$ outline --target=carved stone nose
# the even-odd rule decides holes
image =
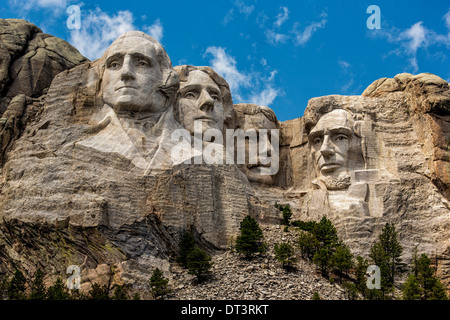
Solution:
[[[327,157],[332,156],[335,152],[333,147],[330,143],[329,139],[326,135],[323,142],[323,143],[320,149],[320,153],[321,152],[323,156]]]
[[[199,99],[199,109],[203,111],[208,112],[212,111],[214,108],[214,101],[210,95],[207,91],[203,90]]]

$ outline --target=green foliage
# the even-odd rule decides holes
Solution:
[[[303,258],[307,258],[308,260],[312,260],[315,253],[318,249],[320,245],[320,244],[314,235],[310,232],[300,232],[297,242]]]
[[[60,277],[58,277],[54,284],[47,289],[47,299],[50,300],[68,300],[70,297],[68,290],[66,286]]]
[[[334,253],[332,257],[332,265],[334,270],[340,275],[345,274],[347,275],[349,270],[354,267],[353,259],[353,255],[350,250],[345,244],[341,243],[336,248]]]
[[[189,274],[194,274],[199,282],[203,281],[207,275],[211,274],[211,269],[213,264],[211,261],[211,257],[203,250],[198,248],[194,248],[187,257],[187,266]]]
[[[235,247],[236,251],[243,254],[248,258],[252,256],[252,254],[259,252],[265,252],[266,248],[262,231],[259,225],[255,219],[248,215],[243,220],[240,224],[240,235],[237,237]]]
[[[45,300],[46,298],[46,291],[47,291],[43,281],[44,275],[44,274],[41,269],[37,269],[37,270],[34,276],[34,279],[31,286],[31,292],[29,298],[31,300]]]
[[[378,240],[372,247],[369,256],[375,265],[379,266],[381,273],[381,290],[384,296],[387,291],[392,291],[395,281],[395,277],[401,272],[403,265],[400,257],[403,250],[398,240],[397,233],[393,224],[386,223],[382,230]]]
[[[357,260],[355,270],[355,282],[356,290],[365,297],[368,289],[367,284],[366,273],[369,266],[369,264],[367,260],[360,256],[358,256],[356,260]],[[372,289],[375,290],[377,289]]]
[[[313,294],[312,300],[321,300],[321,298],[318,292],[316,290]]]
[[[156,268],[153,272],[153,273],[149,281],[149,285],[151,289],[152,294],[156,297],[160,297],[163,296],[169,292],[168,285],[169,280],[163,276],[163,272],[158,268]]]
[[[324,216],[319,223],[315,225],[312,231],[312,232],[320,243],[321,243],[321,246],[328,246],[332,247],[336,245],[338,241],[337,231],[331,221]]]
[[[347,298],[347,299],[352,300],[357,300],[359,297],[359,291],[357,287],[356,283],[355,283],[348,281],[344,281],[342,285],[343,289],[344,288]]]
[[[282,224],[287,226],[290,225],[290,221],[293,214],[289,204],[285,205],[285,206],[277,204],[275,204],[275,207],[282,211]]]
[[[297,220],[292,222],[291,221],[291,225],[296,227],[300,229],[300,230],[312,232],[317,223],[318,222],[312,221],[301,221]]]
[[[435,269],[431,267],[431,261],[426,254],[422,254],[419,258],[417,255],[417,250],[413,254],[413,264],[412,269],[413,273],[409,275],[407,280],[403,286],[403,299],[408,300],[446,300],[448,299],[445,288],[441,282],[434,276],[435,272]]]
[[[25,289],[26,291],[26,280],[23,274],[20,270],[16,270],[10,282],[8,283],[7,290],[8,299],[13,300],[25,300],[26,298]]]
[[[133,297],[133,300],[140,300],[140,294],[137,292],[136,292]]]
[[[420,285],[415,275],[414,274],[410,274],[407,279],[403,285],[403,299],[406,300],[421,300],[423,295],[423,290]]]
[[[90,291],[89,292],[89,299],[92,300],[110,300],[109,292],[109,288],[105,285],[101,286],[97,283],[94,283],[92,286]]]
[[[182,266],[186,267],[187,265],[187,257],[189,254],[194,248],[196,243],[194,238],[191,232],[190,231],[186,231],[183,235],[180,244],[180,246],[177,260]]]
[[[282,264],[283,268],[291,268],[293,267],[296,260],[293,247],[290,244],[286,243],[280,243],[282,244],[274,243],[275,258]]]
[[[117,285],[119,286],[116,286],[113,295],[113,299],[116,300],[128,300],[128,297],[126,292],[124,288],[125,287],[121,285]]]

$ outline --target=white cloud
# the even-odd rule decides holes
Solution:
[[[266,38],[271,45],[276,45],[280,43],[285,43],[289,38],[289,36],[285,34],[275,32],[274,30],[266,30],[264,34],[265,34]]]
[[[227,25],[228,23],[234,19],[234,9],[230,9],[225,16],[222,22],[224,24],[222,25]]]
[[[315,32],[319,29],[324,28],[327,22],[327,15],[328,14],[324,13],[321,15],[322,19],[320,21],[314,22],[309,25],[302,30],[304,31],[297,31],[298,24],[297,22],[294,26],[294,30],[295,38],[294,43],[297,45],[303,45],[307,43]]]
[[[246,102],[255,103],[261,105],[269,106],[281,92],[273,84],[276,73],[276,70],[272,71],[267,78],[261,77],[261,74],[257,72],[246,73],[239,70],[235,59],[231,55],[227,54],[224,48],[211,46],[207,48],[205,55],[211,55],[210,66],[228,82],[235,103]],[[265,66],[267,66],[267,62],[263,57],[260,62]]]
[[[418,56],[418,51],[434,45],[444,45],[450,48],[450,9],[443,17],[444,20],[449,32],[448,34],[438,34],[434,31],[425,27],[422,21],[417,22],[410,27],[404,30],[399,29],[394,27],[387,30],[384,28],[368,34],[372,37],[377,37],[386,38],[391,43],[398,44],[399,47],[389,52],[387,55],[394,54],[401,56],[405,56],[409,62],[408,68],[415,73],[419,70]]]
[[[252,103],[263,106],[267,106],[271,105],[280,92],[276,89],[269,85],[269,86],[262,91],[258,93],[256,93],[250,97],[250,103]]]
[[[129,11],[120,11],[111,16],[97,8],[96,10],[87,12],[87,15],[82,15],[81,29],[75,29],[71,30],[69,42],[74,46],[85,56],[92,60],[100,57],[111,43],[120,35],[128,31],[137,30],[133,24],[133,14]]]
[[[254,5],[248,5],[243,1],[239,0],[235,0],[234,3],[237,7],[240,13],[244,14],[246,17],[247,19],[251,13],[252,13],[254,9]]]
[[[57,13],[61,13],[69,4],[72,0],[9,0],[9,6],[13,9],[23,14],[33,10],[38,10],[43,9]]]
[[[151,26],[147,27],[144,28],[144,32],[148,33],[151,36],[160,43],[163,37],[163,27],[161,22],[160,19],[156,19],[154,23]]]
[[[343,84],[341,84],[340,90],[344,93],[349,93],[350,88],[354,85],[355,81],[354,80],[354,75],[352,71],[352,65],[348,62],[344,60],[338,60],[338,63],[341,69],[342,69],[342,73],[346,80]]]
[[[250,84],[250,77],[240,72],[237,68],[236,64],[236,60],[231,56],[226,53],[224,48],[211,46],[213,47],[207,47],[206,54],[210,54],[214,57],[210,60],[211,66],[214,70],[224,77],[228,83],[232,92],[238,92],[240,87],[248,87]]]
[[[289,15],[289,11],[287,7],[281,7],[279,8],[283,11],[277,15],[276,20],[274,23],[274,26],[279,28],[287,19],[288,21]]]

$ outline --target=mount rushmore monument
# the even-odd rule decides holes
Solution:
[[[310,99],[303,116],[281,123],[270,108],[253,104],[234,104],[227,81],[208,66],[174,66],[161,44],[141,31],[127,32],[114,41],[100,59],[89,61],[67,42],[43,33],[35,26],[22,20],[0,19],[0,274],[9,274],[19,265],[31,274],[39,267],[47,274],[62,274],[70,264],[82,266],[83,275],[100,277],[103,265],[114,271],[114,281],[137,286],[147,282],[153,267],[169,270],[184,231],[191,230],[200,245],[211,251],[228,249],[238,233],[240,223],[247,214],[264,223],[279,224],[282,217],[274,202],[291,205],[294,220],[317,221],[325,215],[334,223],[340,237],[354,253],[366,256],[387,222],[395,224],[406,262],[416,246],[436,261],[438,275],[446,285],[450,284],[450,176],[449,172],[450,114],[450,88],[447,82],[432,74],[403,74],[374,81],[360,96],[332,95]]]

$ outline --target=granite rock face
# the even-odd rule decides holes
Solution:
[[[79,265],[82,271],[82,290],[88,290],[91,282],[129,285],[135,290],[146,289],[154,266],[170,275],[182,234],[190,229],[200,245],[211,253],[229,248],[239,230],[239,224],[246,215],[251,215],[267,226],[280,223],[280,213],[273,203],[289,203],[294,210],[294,219],[319,220],[324,214],[334,222],[340,236],[356,254],[367,256],[386,222],[394,223],[404,249],[403,260],[408,261],[415,246],[436,260],[440,277],[448,284],[450,280],[449,142],[450,132],[450,88],[447,82],[431,74],[401,74],[392,79],[379,79],[369,86],[361,96],[328,96],[311,99],[302,118],[280,122],[270,108],[251,104],[233,104],[228,83],[210,67],[179,66],[174,68],[164,48],[151,37],[141,32],[128,32],[116,39],[100,59],[90,62],[62,40],[43,34],[34,25],[14,20],[0,20],[2,36],[0,45],[2,117],[0,121],[0,273],[10,273],[19,266],[31,275],[38,267],[54,277],[63,274],[69,265]],[[232,144],[246,132],[241,143]],[[247,156],[239,159],[239,151]]]
[[[377,80],[365,90],[362,96],[329,96],[311,99],[303,117],[282,123],[283,143],[290,148],[286,158],[292,165],[289,180],[293,185],[285,194],[297,209],[296,218],[304,220],[317,220],[323,215],[328,216],[335,224],[341,237],[355,253],[367,256],[371,246],[376,240],[384,223],[393,223],[398,231],[400,240],[404,247],[403,258],[405,262],[410,261],[413,248],[417,245],[419,252],[425,252],[436,261],[441,278],[448,284],[450,280],[449,260],[450,256],[450,219],[448,186],[449,158],[448,142],[450,113],[449,84],[433,74],[401,74],[392,79]]]

